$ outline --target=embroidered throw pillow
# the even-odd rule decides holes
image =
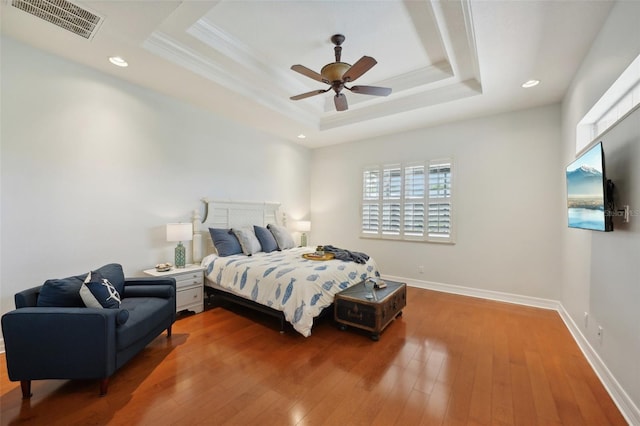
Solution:
[[[99,272],[91,271],[87,276],[80,289],[80,296],[87,307],[98,308],[107,308],[116,309],[120,307],[121,298],[119,293],[110,281],[102,276]]]

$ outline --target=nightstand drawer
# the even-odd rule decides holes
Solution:
[[[195,304],[200,304],[200,311],[202,310],[203,300],[203,287],[196,287],[177,291],[176,295],[176,299],[177,311],[183,310]]]
[[[190,286],[197,285],[204,286],[203,272],[199,271],[185,274],[177,275],[174,277],[176,280],[176,288],[178,289]]]

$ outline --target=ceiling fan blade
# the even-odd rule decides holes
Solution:
[[[329,82],[325,79],[318,73],[302,65],[297,64],[292,66],[291,65],[291,69],[299,73],[315,80],[329,84]]]
[[[334,96],[334,100],[335,106],[337,111],[344,111],[348,109],[348,107],[347,100],[345,95],[341,93],[339,93]]]
[[[350,68],[343,76],[343,81],[346,82],[354,81],[378,63],[373,57],[364,56],[354,63]]]
[[[331,89],[332,88],[329,88],[325,90],[316,90],[308,92],[294,96],[290,97],[291,100],[298,100],[302,99],[316,95],[327,92],[327,91]]]
[[[345,86],[349,90],[355,93],[370,95],[379,96],[388,96],[392,92],[391,88],[372,86],[354,86],[350,88]]]

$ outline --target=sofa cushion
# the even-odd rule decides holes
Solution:
[[[102,276],[99,272],[93,271],[94,272],[89,272],[80,289],[80,295],[84,303],[87,307],[98,308],[107,308],[116,309],[120,307],[121,299],[120,295],[111,282]]]
[[[151,297],[132,297],[123,299],[120,307],[127,310],[129,314],[126,324],[120,325],[116,330],[116,349],[119,351],[127,348],[153,331],[161,321],[162,318],[170,316],[174,312],[175,308],[169,301],[173,299],[167,299]]]
[[[83,283],[83,279],[77,276],[60,279],[52,279],[45,281],[38,296],[37,303],[37,307],[84,307],[85,305],[79,293],[80,288]]]

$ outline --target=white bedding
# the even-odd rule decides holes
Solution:
[[[293,325],[294,329],[306,337],[310,336],[314,318],[323,310],[333,302],[335,294],[369,277],[380,276],[375,261],[371,258],[364,264],[340,260],[316,261],[304,259],[301,254],[314,251],[308,247],[300,247],[268,253],[261,252],[248,256],[242,254],[224,257],[209,255],[203,259],[202,264],[205,268],[206,281],[210,281],[232,293],[283,312],[286,320]]]

